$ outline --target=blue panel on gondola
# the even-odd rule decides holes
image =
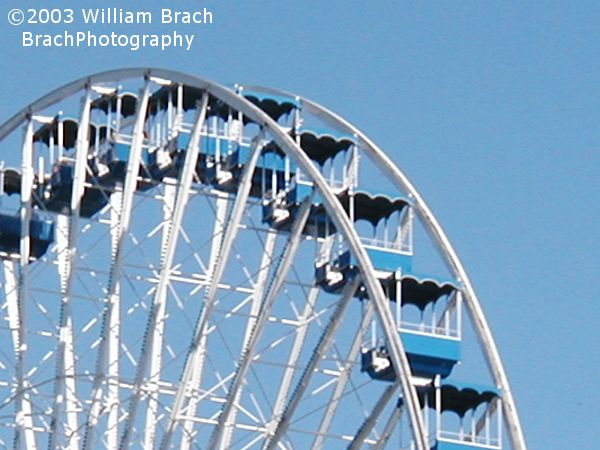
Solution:
[[[41,186],[41,191],[38,196],[39,200],[35,200],[41,207],[50,211],[66,214],[70,212],[71,201],[73,185],[74,169],[73,164],[61,162],[54,166],[49,185]],[[91,217],[103,208],[108,202],[108,193],[102,191],[102,189],[93,187],[86,187],[81,201],[80,210],[80,215],[84,217]]]
[[[460,340],[454,339],[429,334],[417,334],[401,331],[403,345],[408,356],[413,374],[426,377],[432,377],[439,374],[443,378],[447,377],[451,372],[454,366],[460,359]]]
[[[287,192],[284,202],[278,205],[270,203],[263,207],[263,221],[278,229],[289,230],[299,210],[301,203],[312,194],[312,204],[306,226],[303,231],[304,234],[315,235],[322,237],[328,236],[336,231],[335,226],[329,217],[322,203],[322,196],[317,192],[313,193],[313,186],[305,184],[295,184],[294,187]],[[287,218],[284,220],[276,220],[277,216],[284,211],[286,211]]]
[[[403,344],[412,373],[416,376],[428,378],[434,378],[437,374],[444,378],[449,376],[454,366],[460,359],[460,341],[441,336],[422,334],[415,334],[403,331],[401,335]],[[383,347],[378,349],[372,349],[362,353],[362,370],[368,373],[372,378],[383,381],[394,381],[396,376],[386,349]]]
[[[368,247],[364,246],[365,250],[373,265],[376,270],[391,272],[401,271],[402,272],[410,272],[412,265],[412,259],[410,255],[385,248],[373,247]],[[335,263],[343,269],[354,267],[359,267],[358,261],[352,253],[348,251],[339,256]]]
[[[307,197],[312,193],[313,189],[313,184],[305,184],[297,183],[290,191],[287,195],[286,201],[289,203],[294,203],[299,204]],[[322,204],[322,200],[321,195],[317,193],[313,198],[313,205],[318,206]]]
[[[410,271],[412,266],[412,259],[410,255],[383,248],[371,247],[364,247],[373,265],[376,270],[388,271],[393,272],[399,270],[405,272]]]
[[[141,159],[142,166],[140,170],[139,175],[146,181],[138,182],[138,189],[142,190],[149,189],[156,181],[160,181],[166,177],[176,177],[183,162],[183,153],[174,139],[163,147],[159,148],[153,148],[152,151],[146,147],[142,148]],[[117,142],[112,145],[110,149],[102,157],[103,163],[109,167],[109,173],[100,178],[100,183],[108,185],[124,181],[131,149],[131,145],[127,143]]]
[[[213,157],[218,153],[223,160],[226,157],[237,149],[239,144],[226,138],[223,136],[210,136],[202,135],[200,138],[199,148],[200,146],[200,155],[199,162],[206,160],[206,156]],[[187,150],[191,136],[189,133],[180,133],[176,139],[176,147],[181,150]],[[240,157],[240,162],[244,163],[244,156]]]
[[[39,219],[34,215],[30,221],[30,256],[37,258],[43,256],[54,239],[54,223],[50,221]],[[3,214],[0,214],[0,250],[9,253],[18,253],[20,249],[21,221],[20,217]]]
[[[181,133],[176,137],[178,149],[179,148],[183,150],[187,149],[187,147],[189,143],[190,138],[190,134],[185,133]]]
[[[126,143],[122,143],[118,142],[118,143],[113,144],[112,156],[112,160],[116,162],[122,162],[126,163],[128,162],[131,149],[131,145]],[[141,161],[145,164],[149,164],[149,152],[147,148],[142,149]]]
[[[112,153],[111,157],[112,161],[116,161],[127,162],[129,158],[131,145],[123,143],[114,143],[113,146]]]
[[[464,442],[460,442],[436,441],[435,445],[432,448],[432,450],[457,450],[476,449],[480,449],[483,447],[475,443]],[[486,446],[482,448],[487,448]]]
[[[241,168],[249,162],[251,154],[251,149],[247,146],[240,146],[235,142],[235,148],[231,154],[227,156],[226,163],[228,167],[236,167]],[[227,141],[224,142],[227,143]]]

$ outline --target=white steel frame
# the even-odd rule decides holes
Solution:
[[[372,265],[349,218],[343,212],[341,206],[326,181],[293,139],[282,130],[269,116],[233,91],[208,81],[171,71],[151,69],[127,69],[101,73],[69,84],[47,95],[17,114],[0,127],[0,140],[25,121],[29,121],[23,151],[21,214],[22,222],[19,268],[17,277],[19,314],[18,321],[24,323],[24,307],[28,290],[27,279],[27,265],[29,261],[29,223],[31,215],[30,193],[33,180],[32,165],[32,129],[31,115],[90,85],[143,76],[147,79],[135,124],[132,149],[128,164],[120,211],[119,231],[111,271],[111,280],[120,269],[121,262],[120,246],[129,226],[129,220],[140,161],[144,113],[148,105],[150,76],[198,88],[219,99],[269,132],[275,142],[312,182],[320,194],[328,214],[349,245],[361,268],[361,278],[369,294],[388,340],[391,360],[397,374],[416,449],[428,450],[427,435],[415,389],[410,379],[410,368],[391,312]],[[301,99],[303,108],[328,123],[357,137],[364,152],[397,188],[408,193],[421,220],[453,274],[464,285],[464,299],[495,382],[502,392],[502,406],[512,446],[515,450],[526,450],[526,446],[508,381],[488,325],[466,272],[443,230],[422,198],[407,178],[377,146],[355,127],[333,113],[307,99]],[[175,401],[169,427],[160,448],[167,448],[173,428],[178,420],[192,368],[196,366],[201,347],[203,331],[212,306],[212,300],[224,263],[217,261],[205,299],[205,305]],[[94,384],[93,408],[87,420],[83,444],[86,449],[90,448],[98,416],[107,345],[113,305],[117,302],[118,283],[112,282],[110,286],[103,323],[103,332]],[[226,260],[228,246],[235,235],[249,190],[248,173],[253,171],[259,154],[256,144],[251,159],[246,165],[219,254],[219,259]],[[17,389],[15,404],[18,419],[15,433],[14,448],[20,448],[21,435],[31,436],[32,426],[22,419],[27,407],[22,368],[25,347],[23,326],[20,326],[19,350],[17,357]],[[285,412],[264,448],[273,448],[279,436],[285,431],[288,417]],[[121,448],[127,448],[130,442],[131,425],[127,425],[121,437]],[[135,396],[141,397],[141,375],[136,382]],[[128,416],[134,418],[138,399],[133,402]],[[264,89],[262,91],[282,95],[290,95],[279,91]],[[293,411],[293,397],[284,411]]]

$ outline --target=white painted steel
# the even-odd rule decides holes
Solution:
[[[489,367],[496,385],[502,392],[502,403],[510,440],[514,450],[526,450],[527,447],[509,382],[490,328],[488,324],[475,291],[464,267],[450,241],[440,224],[423,198],[408,178],[378,146],[356,127],[338,115],[318,104],[308,99],[302,98],[303,106],[336,128],[351,134],[355,134],[360,140],[364,150],[386,177],[399,189],[409,194],[413,202],[414,207],[437,247],[445,262],[453,274],[464,285],[464,301],[473,323]],[[297,98],[298,96],[279,90],[256,87],[249,87],[278,95],[284,95]]]
[[[27,387],[24,371],[25,361],[27,350],[27,324],[26,313],[29,295],[28,266],[30,259],[30,227],[32,210],[31,197],[34,179],[33,164],[33,122],[30,118],[26,125],[22,150],[21,185],[21,204],[20,208],[21,230],[19,249],[20,253],[17,275],[17,298],[19,331],[19,346],[16,364],[15,408],[16,418],[13,450],[21,450],[24,444],[26,448],[37,448],[33,431],[33,422],[25,396]],[[24,435],[24,442],[20,436]]]
[[[92,403],[89,409],[88,419],[86,425],[83,443],[83,450],[90,450],[94,444],[94,433],[99,418],[102,398],[102,384],[105,379],[107,343],[107,337],[115,304],[118,304],[118,288],[123,262],[123,245],[129,231],[134,196],[141,162],[142,148],[144,137],[144,124],[150,96],[150,84],[147,79],[139,103],[133,132],[131,149],[127,166],[121,204],[118,209],[119,215],[117,244],[113,249],[112,261],[110,270],[105,307],[102,320],[102,333],[98,351],[96,370],[93,381]]]
[[[143,390],[148,362],[151,356],[154,356],[154,367],[157,373],[150,373],[150,382],[156,382],[160,374],[159,359],[162,352],[153,352],[154,340],[162,330],[162,325],[157,328],[157,322],[160,318],[162,324],[164,319],[166,295],[170,274],[173,269],[173,261],[185,210],[187,206],[189,195],[198,157],[198,152],[202,129],[205,123],[209,95],[205,93],[199,106],[198,116],[187,149],[183,168],[181,172],[171,227],[165,252],[161,265],[160,276],[151,310],[149,314],[137,366],[136,378],[134,382],[134,394],[130,402],[127,419],[121,439],[120,448],[125,449],[129,447],[134,424],[141,399],[144,394]],[[154,437],[150,435],[150,442],[153,443]]]
[[[346,363],[340,370],[340,374],[335,387],[322,417],[321,424],[317,432],[311,448],[314,450],[320,450],[323,446],[327,434],[340,403],[350,377],[351,371],[361,350],[363,336],[370,325],[373,318],[374,311],[372,302],[368,302],[363,313],[363,316],[356,333],[351,347],[345,359]]]
[[[350,300],[354,295],[360,283],[360,277],[357,276],[346,284],[335,309],[322,333],[316,346],[313,351],[310,359],[305,368],[282,413],[277,419],[276,425],[271,432],[270,430],[262,450],[273,450],[278,444],[280,439],[287,431],[289,427],[291,419],[312,377],[319,362],[331,344],[333,336],[344,314]]]
[[[288,136],[265,114],[231,91],[208,81],[169,71],[146,69],[126,69],[128,70],[106,72],[74,82],[51,93],[17,114],[0,127],[0,140],[36,111],[42,109],[83,88],[86,84],[138,77],[143,74],[147,76],[154,75],[206,90],[250,118],[269,131],[278,145],[300,168],[313,182],[323,197],[324,206],[337,227],[346,238],[361,267],[364,283],[375,306],[385,332],[390,342],[390,353],[393,364],[399,376],[416,446],[420,450],[428,448],[415,390],[409,379],[410,370],[386,300],[374,274],[373,268],[349,220],[341,211],[340,205],[329,189],[325,181],[295,142]],[[503,393],[503,407],[513,450],[525,450],[526,447],[511,391],[498,352],[474,291],[464,269],[441,227],[423,200],[405,176],[378,147],[358,130],[342,119],[309,100],[302,99],[303,107],[335,126],[356,135],[359,139],[363,149],[379,168],[398,188],[408,192],[413,199],[416,210],[453,273],[464,285],[464,298],[495,381]],[[28,250],[28,237],[21,236],[21,269],[23,266],[24,250]],[[21,207],[21,214],[26,216],[26,207]],[[19,286],[26,285],[20,275]],[[273,90],[264,90],[279,94],[283,93]],[[18,430],[14,442],[19,440]]]
[[[59,268],[61,280],[61,302],[59,340],[56,362],[56,375],[54,391],[54,401],[48,445],[48,450],[54,450],[57,446],[57,438],[56,427],[60,426],[63,404],[65,409],[66,419],[64,436],[67,441],[67,450],[76,450],[79,446],[79,425],[76,383],[75,353],[73,337],[73,322],[71,314],[71,294],[75,264],[78,256],[76,241],[79,230],[79,218],[87,171],[89,146],[90,112],[92,90],[88,88],[83,101],[82,110],[77,133],[75,162],[69,216],[59,215],[57,222],[57,233]]]
[[[281,259],[277,262],[274,275],[265,293],[265,297],[261,300],[261,304],[258,315],[248,341],[242,350],[236,373],[232,381],[227,398],[219,418],[219,420],[207,449],[213,450],[218,447],[226,450],[229,446],[237,412],[237,406],[241,393],[242,387],[245,382],[247,372],[254,356],[255,349],[262,332],[263,328],[267,321],[272,305],[282,286],[297,250],[302,237],[302,233],[308,219],[313,197],[310,195],[303,201],[293,225],[287,244]]]
[[[228,218],[225,223],[224,236],[216,257],[214,270],[211,274],[211,282],[205,293],[202,310],[194,332],[189,352],[180,381],[179,387],[172,407],[170,420],[162,440],[161,449],[167,449],[179,415],[182,410],[187,388],[191,382],[200,385],[202,378],[203,355],[205,351],[206,341],[205,331],[213,308],[218,284],[222,276],[231,251],[233,242],[238,232],[243,213],[250,193],[252,178],[260,153],[263,133],[261,131],[253,143],[250,159],[244,167],[237,193]]]

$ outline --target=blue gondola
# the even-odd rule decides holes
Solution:
[[[491,406],[493,401],[500,399],[501,395],[500,391],[494,387],[445,380],[440,382],[419,388],[418,393],[422,407],[426,405],[439,413],[452,412],[458,416],[461,422],[468,416],[472,416],[476,410],[480,426],[473,426],[466,430],[451,430],[444,424],[439,415],[436,422],[435,439],[431,450],[462,450],[486,448],[491,449],[501,449],[501,436],[499,427],[493,432],[485,427],[490,425],[492,417],[496,414],[497,408]]]
[[[70,212],[74,175],[74,164],[70,162],[62,161],[54,165],[50,180],[46,183],[38,187],[38,191],[36,197],[36,204],[46,210],[63,214],[67,214]],[[109,193],[101,187],[86,187],[81,201],[80,210],[80,216],[90,218],[107,205],[108,201]],[[88,176],[87,180],[91,182],[92,178]]]
[[[458,335],[429,332],[406,328],[400,331],[401,338],[410,364],[413,375],[431,379],[438,375],[442,378],[448,377],[461,356],[460,347],[460,339]],[[389,301],[398,301],[397,294],[401,295],[403,307],[407,305],[413,305],[422,311],[429,305],[436,302],[441,298],[450,295],[458,289],[457,282],[436,280],[430,277],[419,277],[412,274],[400,275],[398,271],[394,276],[381,281]],[[388,358],[385,347],[363,350],[362,361],[363,371],[368,372],[371,377],[379,380],[390,381],[394,380],[396,375],[391,367],[391,362],[388,361],[389,368],[384,371],[377,369],[387,364],[382,360]],[[363,288],[357,294],[362,297],[367,297]],[[396,276],[402,277],[397,281]],[[399,290],[397,283],[400,279]]]
[[[30,220],[29,234],[30,236],[30,257],[37,259],[44,255],[48,249],[49,245],[54,241],[54,233],[55,227],[52,221],[40,219],[35,213]],[[18,254],[20,250],[20,241],[22,226],[22,222],[19,216],[4,214],[0,214],[0,251],[10,254]]]

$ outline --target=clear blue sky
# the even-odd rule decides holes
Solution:
[[[0,105],[0,122],[46,92],[83,75],[124,66],[150,66],[170,68],[222,82],[242,82],[277,87],[304,94],[352,120],[385,149],[418,187],[443,225],[470,273],[498,342],[515,393],[529,447],[555,450],[596,448],[598,442],[600,354],[598,283],[600,279],[600,3],[590,1],[504,2],[281,1],[267,0],[186,2],[134,1],[77,1],[80,6],[144,8],[207,6],[213,13],[213,25],[178,28],[183,32],[197,32],[192,51],[103,49],[24,49],[19,46],[20,33],[27,28],[8,25],[6,15],[12,7],[39,6],[39,2],[4,1],[0,14],[3,101]],[[43,2],[46,7],[68,7],[72,1]],[[168,26],[156,24],[138,31],[169,31]],[[39,26],[31,31],[48,32],[61,27]],[[110,26],[96,26],[98,32],[111,32]],[[119,27],[114,30],[135,32],[136,28]]]

